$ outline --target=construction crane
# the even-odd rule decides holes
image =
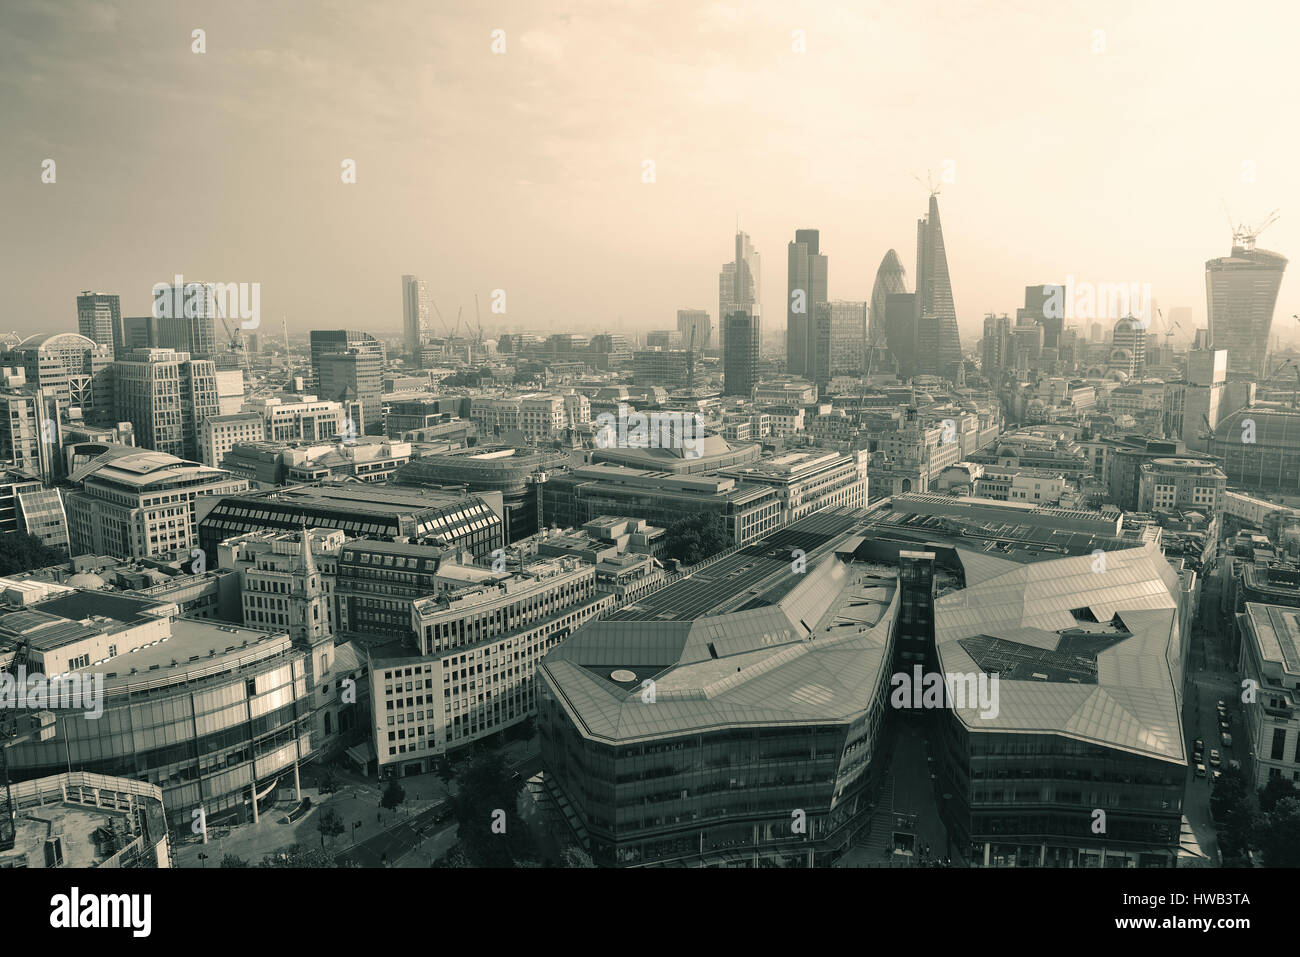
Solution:
[[[481,315],[479,305],[479,298],[477,293],[475,293],[476,327],[476,332],[475,343],[481,347],[483,340],[483,330],[481,320]]]
[[[224,309],[218,307],[216,311],[228,337],[230,352],[239,356],[242,361],[242,369],[246,374],[249,382],[253,382],[253,376],[244,341],[241,335],[242,327],[237,325],[233,330],[226,318]]]
[[[1224,202],[1224,207],[1232,232],[1234,248],[1239,247],[1247,251],[1255,249],[1257,237],[1280,218],[1280,210],[1275,209],[1259,225],[1252,227],[1234,222]]]
[[[445,331],[446,331],[448,340],[454,338],[454,333],[448,325],[437,306],[436,303],[430,300],[434,310]]]
[[[3,781],[3,805],[0,809],[0,852],[12,850],[16,842],[16,807],[13,801],[8,770],[8,752],[11,747],[33,740],[46,741],[54,736],[56,727],[54,713],[49,711],[38,712],[34,717],[34,725],[20,727],[19,712],[14,708],[0,709],[0,777]],[[16,683],[25,679],[25,666],[28,655],[28,644],[24,641],[18,645],[9,667]]]

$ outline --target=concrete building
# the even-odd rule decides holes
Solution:
[[[431,771],[436,758],[521,722],[536,713],[538,699],[534,672],[538,662],[575,630],[613,605],[613,596],[596,593],[594,566],[570,558],[530,563],[518,573],[489,584],[471,586],[414,601],[409,615],[414,641],[371,651],[370,664],[374,687],[372,719],[381,777]]]
[[[760,485],[741,487],[734,478],[717,475],[682,475],[606,465],[591,465],[552,475],[542,487],[542,509],[545,523],[559,527],[582,525],[602,515],[634,515],[654,525],[667,527],[693,513],[714,515],[733,544],[742,544],[760,538],[781,524],[781,504],[774,489]]]
[[[192,358],[190,354],[169,349],[145,349],[130,351],[114,363],[115,391],[115,407],[118,418],[131,421],[134,426],[136,443],[143,448],[193,460],[199,457],[201,423],[206,417],[219,415],[219,399],[216,381],[216,368],[212,361]]]
[[[816,511],[840,508],[864,508],[868,500],[867,466],[869,455],[865,450],[846,453],[813,450],[788,452],[749,465],[722,470],[715,474],[738,479],[742,488],[748,485],[765,486],[774,489],[781,506],[781,525],[795,522]]]
[[[265,437],[264,419],[257,412],[245,412],[229,415],[217,415],[204,419],[200,429],[200,460],[203,464],[215,467],[222,467],[224,458],[231,448],[236,445],[262,441]]]
[[[362,411],[362,422],[356,424],[358,433],[382,434],[382,384],[387,355],[383,343],[368,333],[352,330],[311,330],[310,337],[312,380],[312,392],[321,399],[341,402],[348,408],[359,401]]]
[[[246,491],[247,483],[225,471],[162,453],[139,449],[92,466],[80,478],[82,487],[65,495],[72,548],[75,554],[93,553],[133,559],[181,553],[188,557],[199,543],[198,528],[202,512],[213,499]],[[214,542],[207,552],[209,565],[216,552]]]
[[[100,294],[84,291],[77,298],[77,321],[79,334],[98,345],[107,347],[108,354],[111,358],[117,350],[121,349],[124,341],[119,296],[115,294]]]
[[[305,524],[312,528],[342,529],[349,538],[403,539],[466,548],[479,559],[504,546],[504,526],[500,496],[491,492],[464,494],[456,491],[404,488],[387,485],[364,485],[353,483],[335,483],[226,495],[217,501],[199,523],[199,542],[212,565],[211,557],[218,555],[220,543],[235,535],[261,530],[298,530]]]
[[[316,755],[321,743],[313,738],[309,689],[328,680],[329,659],[291,641],[286,632],[174,617],[170,605],[134,596],[64,589],[61,594],[0,616],[0,645],[10,647],[21,637],[40,656],[45,674],[69,672],[67,677],[101,681],[102,713],[73,709],[56,711],[55,734],[47,741],[30,741],[8,749],[9,773],[14,780],[27,781],[65,772],[70,765],[151,784],[161,789],[168,826],[189,832],[199,810],[207,826],[256,820],[279,799],[300,797],[298,768]]]
[[[0,853],[0,869],[70,868],[74,869],[165,868],[171,867],[170,846],[162,789],[153,784],[130,778],[70,770],[46,777],[28,780],[11,786],[10,795],[16,816],[14,847]]]
[[[1239,671],[1242,679],[1254,683],[1256,690],[1253,700],[1241,704],[1246,741],[1241,744],[1253,757],[1250,766],[1255,786],[1262,789],[1270,780],[1279,778],[1300,786],[1300,664],[1300,608],[1247,601],[1235,620],[1240,639]]]
[[[1226,476],[1216,463],[1208,460],[1171,457],[1160,457],[1141,463],[1140,468],[1137,506],[1139,511],[1167,510],[1193,510],[1208,514],[1218,512],[1223,506],[1226,483]]]
[[[87,336],[65,332],[54,332],[31,336],[4,350],[2,365],[22,368],[26,383],[55,396],[64,410],[80,409],[83,418],[95,422],[110,420],[114,415],[114,353],[112,344],[100,344]]]
[[[748,310],[736,310],[723,316],[722,324],[727,330],[728,345],[724,347],[724,393],[728,395],[750,396],[758,381],[761,340],[761,318],[755,306]]]

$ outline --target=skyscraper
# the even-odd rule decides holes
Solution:
[[[193,359],[188,353],[164,349],[138,349],[117,360],[114,365],[115,407],[118,419],[133,422],[138,444],[144,448],[194,461],[199,457],[199,435],[204,419],[219,414],[219,399],[214,361]]]
[[[77,298],[78,332],[98,344],[110,346],[115,352],[123,347],[123,335],[119,296],[114,294],[97,294],[84,290]]]
[[[886,299],[889,294],[907,293],[905,270],[895,250],[890,249],[883,258],[876,273],[870,304],[868,337],[872,346],[879,345],[886,340]]]
[[[719,348],[725,352],[726,318],[737,310],[748,310],[752,307],[761,307],[761,268],[760,257],[754,248],[747,233],[739,230],[735,236],[735,259],[730,263],[724,264],[719,279]]]
[[[157,348],[170,349],[177,352],[187,352],[194,358],[213,356],[216,350],[216,320],[225,303],[219,303],[216,286],[211,283],[186,281],[182,283],[156,287],[153,309],[155,343]],[[227,322],[232,318],[237,326],[240,320],[237,316],[226,316]]]
[[[1146,332],[1141,320],[1131,317],[1118,319],[1113,330],[1109,366],[1113,370],[1120,371],[1131,377],[1140,377],[1145,373],[1146,361]]]
[[[1000,316],[990,313],[985,316],[983,329],[984,333],[981,345],[981,356],[984,375],[992,381],[1001,371],[1010,369],[1014,366],[1012,326],[1009,317],[1005,315]]]
[[[430,331],[430,300],[427,282],[412,275],[403,275],[402,280],[402,289],[404,316],[403,321],[403,342],[407,354],[418,358],[421,344]]]
[[[1231,256],[1208,260],[1206,264],[1206,291],[1210,348],[1227,350],[1228,373],[1243,373],[1259,378],[1265,378],[1273,313],[1287,259],[1278,254],[1255,248],[1253,234],[1240,229],[1235,236]]]
[[[757,383],[761,336],[761,319],[756,306],[748,310],[735,310],[725,318],[724,323],[727,329],[726,342],[724,353],[724,394],[750,396]]]
[[[788,245],[788,286],[786,303],[787,321],[787,372],[810,378],[815,378],[816,330],[815,326],[816,304],[828,301],[828,258],[819,252],[819,231],[814,229],[796,230],[795,239]]]
[[[862,301],[835,301],[815,304],[815,346],[812,379],[818,386],[820,395],[827,395],[832,377],[839,375],[861,375],[866,372],[867,354],[867,323],[869,304]]]
[[[1060,310],[1053,310],[1053,315],[1047,315],[1046,303],[1060,287],[1049,284],[1025,286],[1025,306],[1017,311],[1017,320],[1028,318],[1033,320],[1043,327],[1043,347],[1048,348],[1058,348],[1064,320],[1062,315],[1057,314]]]
[[[698,352],[703,352],[712,346],[712,323],[708,311],[693,309],[678,309],[677,314],[677,327],[682,347]]]
[[[364,423],[355,423],[357,433],[382,434],[382,382],[386,356],[383,343],[368,333],[354,330],[311,330],[310,338],[313,390],[320,398],[347,403],[361,401]]]
[[[926,317],[933,317],[936,321],[937,353],[918,349],[916,358],[919,372],[941,375],[953,373],[961,358],[960,339],[939,214],[936,193],[931,193],[927,218],[918,221],[917,259],[916,314],[919,328]]]
[[[917,336],[916,293],[888,293],[885,297],[884,326],[887,346],[897,361],[899,377],[909,378],[916,374],[916,348]]]

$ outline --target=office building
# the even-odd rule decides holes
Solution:
[[[787,325],[787,372],[816,380],[815,358],[816,342],[815,329],[816,303],[828,302],[828,261],[826,255],[820,253],[819,231],[814,229],[796,230],[795,238],[788,246],[788,284],[786,305]]]
[[[23,369],[27,385],[41,389],[57,398],[62,409],[80,409],[84,419],[91,421],[109,421],[114,415],[113,361],[114,355],[112,345],[100,345],[84,335],[64,332],[40,334],[26,338],[3,352],[3,366]]]
[[[878,752],[886,715],[898,607],[897,571],[882,564],[854,561],[853,514],[822,512],[713,564],[708,574],[728,583],[726,588],[686,578],[579,629],[544,658],[538,670],[541,693],[538,719],[546,794],[563,812],[574,838],[600,866],[829,867],[866,832],[883,767]],[[806,571],[792,576],[789,565],[795,548],[806,558]]]
[[[331,483],[223,496],[199,522],[199,542],[211,564],[221,542],[233,536],[260,530],[296,530],[305,524],[312,528],[340,529],[350,538],[403,539],[469,549],[479,559],[504,546],[504,526],[500,496],[491,492],[464,494],[454,491],[347,483]]]
[[[382,434],[382,385],[386,356],[383,343],[370,334],[353,330],[311,330],[310,337],[313,393],[321,399],[340,402],[349,407],[356,402],[361,402],[363,422],[357,423],[357,433]]]
[[[540,488],[548,473],[566,465],[569,460],[566,454],[489,444],[437,453],[423,454],[398,469],[393,477],[395,485],[462,486],[471,491],[493,491],[501,494],[506,518],[507,542],[513,542],[541,531]]]
[[[1141,320],[1130,316],[1119,319],[1114,326],[1108,363],[1108,369],[1120,372],[1127,378],[1142,377],[1146,369],[1146,329]]]
[[[1254,235],[1243,235],[1238,231],[1229,256],[1209,260],[1205,264],[1209,349],[1228,351],[1227,372],[1245,375],[1260,380],[1266,377],[1273,315],[1287,259],[1275,253],[1255,248]]]
[[[677,329],[681,344],[686,348],[703,353],[712,348],[712,321],[707,311],[696,309],[678,309],[677,314]]]
[[[545,654],[560,645],[573,631],[614,605],[614,597],[595,590],[595,566],[570,557],[527,563],[518,572],[496,580],[423,597],[412,602],[409,621],[413,638],[370,651],[374,738],[381,777],[432,771],[435,759],[529,719],[537,710],[536,666]]]
[[[550,476],[542,488],[542,518],[547,525],[565,528],[584,524],[603,515],[632,515],[665,528],[696,512],[713,516],[733,544],[743,544],[756,539],[780,526],[781,505],[774,490],[758,484],[743,487],[733,478],[717,475],[675,474],[608,465],[590,465]]]
[[[1138,511],[1169,510],[1196,511],[1212,516],[1222,508],[1226,489],[1226,475],[1213,461],[1176,457],[1159,457],[1141,463],[1139,472]]]
[[[63,476],[60,401],[44,390],[21,386],[0,389],[0,461],[49,485]]]
[[[1216,427],[1209,448],[1209,455],[1219,459],[1231,485],[1251,490],[1276,490],[1292,494],[1300,492],[1300,412],[1290,409],[1260,406],[1242,408],[1225,416]]]
[[[1235,619],[1240,639],[1240,672],[1243,680],[1251,682],[1256,691],[1251,700],[1241,703],[1242,721],[1235,733],[1245,738],[1239,746],[1254,757],[1249,766],[1255,788],[1264,788],[1271,780],[1282,779],[1300,788],[1300,674],[1300,609],[1283,605],[1246,601]]]
[[[688,389],[697,386],[697,365],[702,365],[699,354],[693,351],[682,349],[648,349],[635,351],[633,355],[634,384],[640,386],[661,386],[671,389]]]
[[[213,498],[245,492],[248,484],[225,471],[156,451],[130,450],[80,471],[81,488],[65,495],[73,553],[103,555],[134,559],[180,553],[188,562],[193,548],[199,544],[198,531],[200,515]],[[216,551],[214,541],[207,553],[209,566]]]
[[[724,317],[723,325],[728,329],[723,349],[724,355],[724,394],[749,397],[758,382],[761,339],[761,317],[755,312],[736,310]]]
[[[124,340],[119,296],[115,294],[97,294],[87,290],[82,292],[77,298],[78,333],[98,345],[105,346],[110,356],[122,348]]]
[[[131,778],[71,770],[11,785],[9,794],[16,817],[13,848],[0,852],[0,869],[70,868],[74,870],[171,867],[170,849],[162,790],[158,786]]]
[[[938,350],[933,352],[918,347],[916,357],[918,372],[950,377],[960,363],[962,355],[957,320],[937,202],[937,194],[931,193],[929,200],[928,217],[918,221],[917,238],[916,300],[915,305],[918,334],[922,321],[928,318],[935,320],[934,339]]]
[[[115,405],[118,418],[134,423],[137,444],[144,448],[192,460],[199,458],[201,424],[205,418],[220,414],[215,365],[212,361],[192,358],[189,353],[162,348],[135,350],[118,359],[114,365]]]
[[[755,251],[747,233],[738,230],[735,236],[733,261],[723,266],[719,282],[719,336],[718,349],[725,352],[726,339],[725,318],[737,311],[756,312],[761,306],[761,262],[759,254]]]
[[[822,395],[828,394],[830,380],[836,376],[860,377],[867,372],[867,327],[869,303],[837,300],[832,302],[816,304],[815,311],[813,377]]]
[[[403,345],[408,356],[418,356],[422,345],[431,328],[430,309],[431,301],[427,282],[412,275],[405,275],[401,277],[402,287],[403,311]]]
[[[1227,411],[1224,407],[1227,366],[1227,350],[1193,350],[1188,353],[1186,372],[1182,380],[1165,384],[1163,407],[1163,423],[1165,434],[1171,438],[1180,439],[1191,449],[1203,452],[1208,450],[1210,439],[1222,416]]]
[[[185,282],[178,285],[160,285],[155,291],[153,307],[153,347],[187,353],[196,359],[207,359],[216,355],[218,338],[216,325],[219,315],[228,323],[239,324],[242,320],[234,314],[223,315],[227,304],[219,300],[226,294],[226,287],[204,282]]]
[[[254,411],[230,415],[215,415],[204,420],[200,429],[200,453],[199,460],[202,464],[215,467],[223,467],[223,460],[232,447],[236,445],[263,441],[265,431],[262,417]]]
[[[869,307],[868,338],[871,345],[875,346],[887,343],[886,310],[887,297],[892,294],[903,294],[907,292],[905,270],[895,250],[890,249],[883,258],[876,272]]]
[[[207,828],[256,820],[279,801],[301,798],[299,766],[315,757],[321,744],[312,735],[311,689],[328,679],[332,656],[293,642],[284,630],[258,629],[177,616],[164,602],[128,595],[63,588],[44,601],[0,615],[0,645],[11,647],[20,639],[29,642],[29,666],[50,675],[69,672],[69,678],[102,676],[103,714],[73,709],[55,710],[56,730],[50,740],[19,743],[8,750],[9,773],[14,780],[28,781],[66,772],[69,766],[133,779],[160,788],[168,825],[189,835],[200,811]]]
[[[737,479],[742,488],[748,485],[760,485],[774,489],[781,506],[781,525],[797,522],[815,511],[840,508],[856,509],[866,507],[868,500],[868,466],[869,453],[864,450],[843,453],[818,449],[809,451],[791,451],[747,465],[721,470],[716,474]]]

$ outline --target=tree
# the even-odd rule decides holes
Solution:
[[[0,535],[0,575],[8,575],[12,573],[60,564],[66,560],[63,553],[46,545],[37,537],[21,532],[11,532]]]
[[[720,520],[707,513],[695,513],[669,526],[665,536],[665,552],[667,556],[688,565],[692,565],[729,547],[729,540]]]
[[[531,831],[515,809],[519,786],[499,753],[492,752],[475,756],[461,772],[459,793],[451,799],[457,818],[459,845],[466,859],[473,867],[516,867],[538,859]]]
[[[227,853],[222,859],[219,866],[222,868],[247,868],[250,866],[248,861],[233,854]]]
[[[1272,813],[1280,801],[1289,798],[1297,798],[1297,793],[1295,787],[1289,780],[1281,777],[1275,777],[1268,780],[1264,788],[1259,790],[1259,805],[1261,810],[1266,813]]]
[[[1219,778],[1214,781],[1210,802],[1210,809],[1214,820],[1222,824],[1228,822],[1235,811],[1247,807],[1250,803],[1252,789],[1242,770],[1229,766],[1223,770]]]
[[[1260,831],[1258,844],[1262,852],[1265,866],[1272,868],[1292,868],[1300,866],[1300,801],[1293,796],[1278,801],[1273,811],[1267,818]]]
[[[394,810],[405,800],[405,792],[397,777],[391,777],[384,791],[381,800],[381,804],[385,809]]]
[[[566,868],[594,868],[595,866],[591,857],[585,850],[575,845],[566,845],[561,852],[562,866]]]
[[[266,855],[258,866],[264,868],[334,868],[354,865],[340,864],[334,856],[321,849],[292,844],[278,849]]]
[[[321,834],[321,847],[325,847],[325,839],[328,835],[332,845],[336,837],[344,832],[345,828],[342,820],[338,813],[330,807],[322,810],[318,818],[318,829]]]

